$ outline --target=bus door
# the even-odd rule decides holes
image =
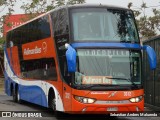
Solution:
[[[63,74],[63,78],[65,79],[63,83],[62,90],[63,88],[63,96],[64,110],[69,112],[69,110],[70,112],[72,107],[71,104],[72,100],[71,102],[72,98],[72,90],[70,86],[71,82],[71,73],[70,75],[67,71],[67,67],[66,62],[62,63],[64,64],[63,70],[65,70],[61,73]]]
[[[63,97],[64,107],[65,111],[71,111],[71,96],[72,98],[71,94],[72,95],[71,91],[71,87],[70,87],[66,84],[63,82]]]

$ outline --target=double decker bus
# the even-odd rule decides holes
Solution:
[[[16,102],[23,100],[46,107],[51,108],[55,111],[60,111],[69,113],[74,112],[86,113],[97,112],[114,112],[112,111],[123,112],[144,111],[144,92],[142,84],[142,49],[147,52],[151,69],[155,69],[156,65],[156,56],[154,50],[149,46],[141,46],[137,30],[133,13],[130,9],[112,6],[102,5],[75,5],[71,6],[63,6],[48,12],[33,19],[7,32],[6,43],[4,51],[5,79],[5,93],[10,96],[13,96],[13,100]]]

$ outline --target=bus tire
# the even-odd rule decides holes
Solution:
[[[50,97],[50,106],[53,111],[56,112],[56,102],[55,95],[52,93]]]
[[[22,103],[22,99],[21,101],[20,96],[18,89],[16,93],[17,97],[17,103]]]
[[[13,89],[13,101],[19,103],[21,103],[20,94],[19,93],[18,86],[17,84],[14,91]]]
[[[14,88],[12,92],[13,100],[15,102],[17,102],[16,91]]]
[[[54,111],[54,115],[56,118],[60,118],[62,116],[61,112],[56,110],[56,101],[55,97],[53,97],[51,103],[52,101],[52,110]]]
[[[55,117],[57,118],[62,114],[60,112],[56,110],[56,98],[53,90],[51,89],[49,92],[49,106],[50,110],[54,112]]]
[[[10,89],[10,96],[13,96],[13,92],[14,88],[13,90],[13,84],[11,82]]]
[[[20,95],[19,91],[18,87],[19,88],[17,84],[16,87],[16,100],[17,98],[16,102],[19,103],[21,103]]]

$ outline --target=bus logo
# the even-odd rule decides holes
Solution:
[[[52,57],[53,57],[54,53],[54,51],[50,49],[52,49],[52,44],[53,44],[51,39],[44,39],[46,40],[41,40],[33,42],[30,42],[22,45],[23,59],[26,60],[37,59],[47,57],[47,58]]]
[[[108,97],[108,98],[113,97],[114,97],[117,92],[118,91],[115,91],[111,93]]]
[[[41,48],[38,48],[37,46],[33,49],[28,49],[30,48],[24,49],[24,55],[28,55],[41,53]]]
[[[45,54],[47,51],[47,43],[45,42],[42,43],[42,48]]]
[[[32,49],[28,48],[26,49],[25,47],[24,51],[24,55],[29,55],[36,54],[40,54],[42,51],[42,49],[45,54],[47,51],[47,43],[45,42],[42,43],[42,48],[41,48],[37,46],[34,46],[36,47]]]

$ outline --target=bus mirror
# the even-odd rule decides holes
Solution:
[[[157,69],[156,68],[157,63],[156,54],[153,48],[147,45],[144,45],[143,47],[143,51],[144,50],[147,52],[149,64],[150,64],[150,69],[155,70],[153,69]]]
[[[75,72],[76,70],[76,50],[73,48],[68,44],[65,45],[65,46],[67,49],[66,54],[67,64],[68,68],[68,72]]]

